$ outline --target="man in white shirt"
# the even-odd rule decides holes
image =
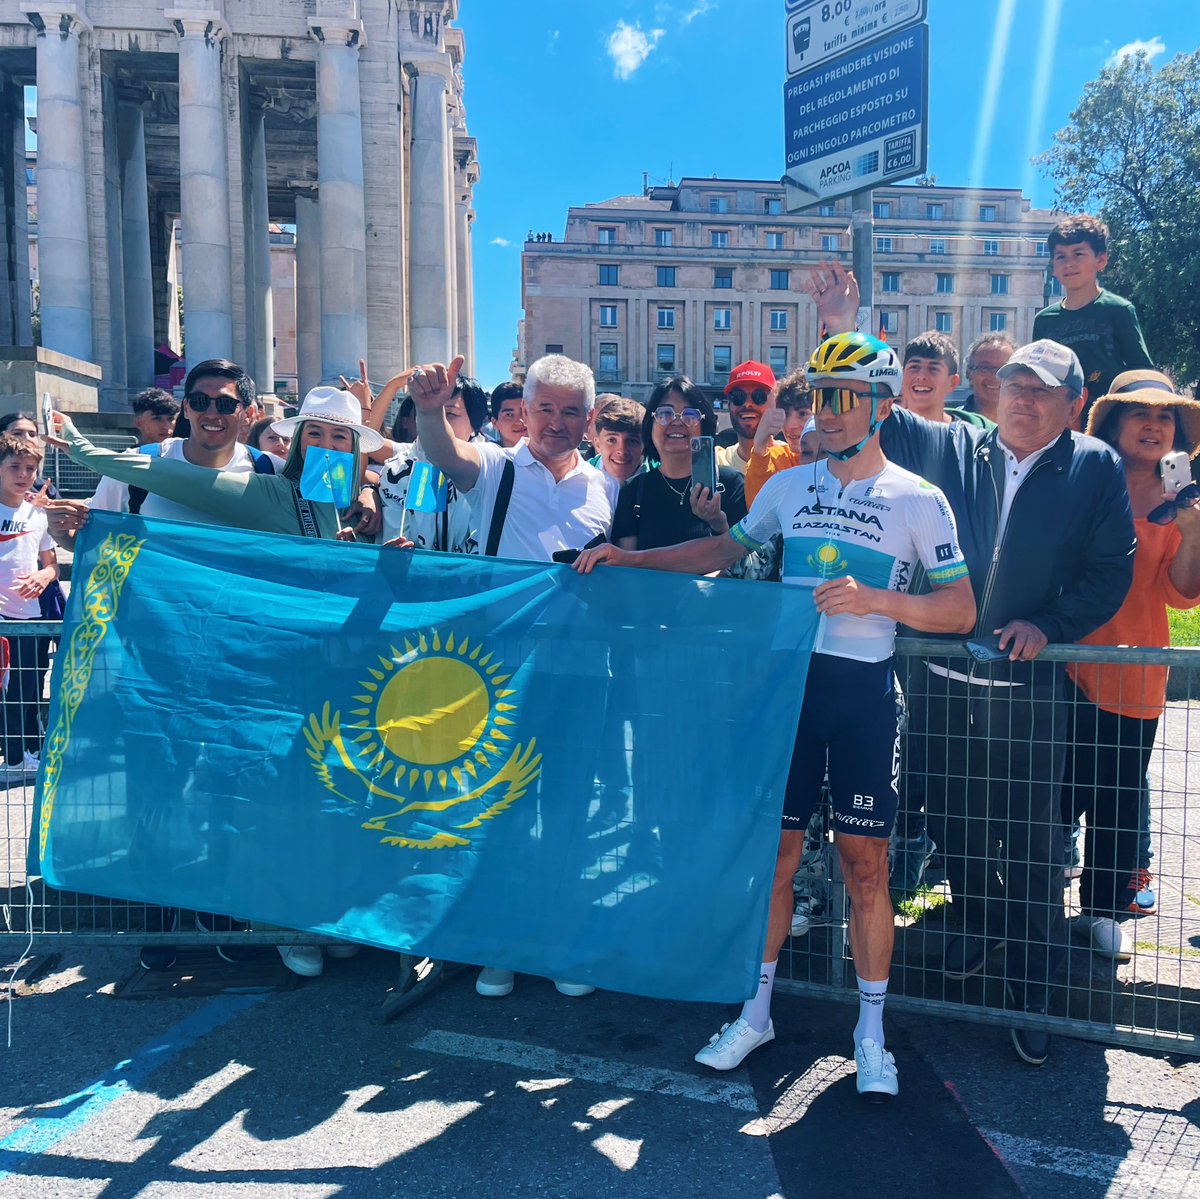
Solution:
[[[548,563],[560,551],[576,551],[604,542],[609,535],[620,484],[582,459],[578,451],[595,399],[595,383],[591,368],[560,355],[547,355],[530,365],[525,382],[523,402],[527,438],[508,450],[489,442],[457,440],[446,417],[445,406],[451,400],[464,359],[415,369],[408,389],[416,408],[419,439],[429,462],[443,473],[473,507],[478,539],[486,554]],[[553,780],[544,774],[541,783],[546,804],[589,801],[591,780],[582,766],[570,771],[568,776]],[[499,997],[512,993],[513,972],[488,966],[480,974],[475,987],[481,995]],[[555,980],[559,993],[574,996],[589,994],[593,986]]]
[[[529,366],[523,400],[527,438],[508,450],[488,442],[464,442],[455,438],[444,412],[464,359],[415,370],[409,390],[416,406],[419,438],[429,462],[442,471],[474,508],[479,539],[486,547],[508,463],[515,467],[507,511],[500,514],[497,556],[548,562],[557,551],[577,550],[608,536],[620,484],[583,460],[577,451],[595,400],[594,378],[589,367],[560,355],[548,355]]]

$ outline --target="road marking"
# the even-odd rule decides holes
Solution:
[[[512,1041],[437,1030],[431,1030],[410,1044],[412,1049],[503,1064],[558,1079],[568,1075],[572,1079],[651,1094],[682,1098],[703,1103],[724,1105],[743,1112],[758,1112],[758,1106],[752,1087],[742,1082],[702,1078],[669,1070],[650,1068],[590,1056],[562,1053],[539,1046]]]
[[[1132,1157],[1104,1154],[1012,1135],[997,1131],[980,1129],[981,1133],[1010,1167],[1029,1168],[1052,1172],[1104,1184],[1113,1193],[1130,1189],[1147,1196],[1177,1196],[1195,1193],[1200,1171],[1144,1159],[1134,1149]]]
[[[104,1075],[80,1091],[32,1109],[33,1115],[0,1141],[0,1182],[19,1171],[30,1159],[46,1152],[77,1131],[131,1089],[138,1088],[146,1078],[204,1036],[223,1025],[266,997],[260,994],[220,995],[136,1051],[132,1057],[116,1064]]]

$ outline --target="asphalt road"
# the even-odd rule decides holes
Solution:
[[[774,1008],[778,1039],[726,1076],[695,1065],[691,1056],[728,1015],[718,1007],[659,1002],[606,993],[566,1000],[545,980],[523,978],[507,1000],[481,1000],[465,974],[389,1025],[379,1019],[379,1004],[395,970],[395,958],[378,950],[328,964],[323,978],[297,984],[270,950],[252,967],[218,966],[211,950],[184,957],[173,975],[148,980],[127,950],[76,949],[0,1009],[11,1018],[11,1046],[0,1050],[0,1198],[186,1199],[429,1196],[664,1197],[763,1199],[833,1193],[851,1196],[1085,1199],[1200,1194],[1200,1059],[1173,1059],[1060,1039],[1050,1063],[1038,1072],[1015,1060],[1002,1029],[894,1014],[887,1021],[902,1080],[899,1101],[875,1107],[858,1100],[847,1055],[854,1010],[842,1004],[780,996]]]

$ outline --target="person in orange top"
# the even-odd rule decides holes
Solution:
[[[1064,822],[1086,815],[1085,865],[1080,879],[1082,915],[1076,921],[1076,931],[1087,933],[1096,951],[1123,961],[1130,953],[1117,920],[1130,914],[1130,890],[1137,892],[1142,796],[1148,762],[1165,702],[1167,667],[1078,662],[1069,667],[1071,712],[1067,760],[1062,793]],[[1122,606],[1110,621],[1083,639],[1082,644],[1163,648],[1170,643],[1166,608],[1191,609],[1200,604],[1200,488],[1190,483],[1176,494],[1165,494],[1160,464],[1165,454],[1181,450],[1193,459],[1200,451],[1200,403],[1177,395],[1168,377],[1150,369],[1118,374],[1110,392],[1094,403],[1086,430],[1115,448],[1124,467],[1137,536],[1133,583]]]
[[[780,471],[815,460],[815,453],[806,453],[801,443],[805,425],[813,415],[809,384],[803,369],[797,369],[780,381],[773,390],[758,425],[745,474],[745,500],[748,507],[768,478]],[[776,442],[775,437],[781,432],[785,440],[782,444]]]

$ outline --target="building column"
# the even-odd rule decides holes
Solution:
[[[121,164],[119,148],[119,106],[117,81],[109,70],[103,70],[99,76],[101,108],[104,180],[104,242],[99,251],[105,258],[107,279],[108,357],[102,364],[104,375],[99,391],[99,406],[102,411],[128,411],[127,339],[121,184]],[[104,360],[105,350],[101,321],[101,341],[96,345],[97,357]]]
[[[454,191],[455,281],[454,331],[455,351],[465,356],[467,373],[474,374],[473,264],[472,243],[472,228],[475,217],[472,207],[473,189],[480,177],[476,141],[462,132],[454,134],[453,148],[454,158],[453,187]],[[459,100],[459,125],[463,125],[460,95]],[[586,336],[583,344],[589,344]]]
[[[436,68],[423,62],[417,76],[412,81],[413,99],[411,162],[410,255],[410,341],[413,363],[448,362],[453,352],[450,249],[453,243],[452,215],[448,199],[447,179],[451,172],[450,141],[446,113],[447,77]]]
[[[42,346],[89,362],[93,359],[93,307],[90,246],[86,186],[87,169],[84,145],[84,120],[80,84],[80,33],[91,29],[82,3],[22,4],[22,9],[39,33],[36,40],[36,73],[38,96],[38,247]]]
[[[472,228],[475,215],[468,198],[460,198],[456,205],[455,222],[456,244],[456,310],[457,320],[456,351],[466,358],[465,368],[468,374],[474,374],[474,349]]]
[[[366,42],[356,0],[341,3],[319,2],[317,15],[309,21],[310,30],[320,43],[317,71],[318,117],[318,206],[320,225],[321,378],[325,383],[336,383],[339,375],[356,378],[358,358],[367,356],[366,257],[364,178],[359,59],[359,47]],[[334,10],[340,15],[326,15],[326,9]]]
[[[0,70],[0,346],[27,346],[32,344],[30,279],[29,268],[24,104],[22,87],[4,72]]]
[[[296,352],[299,395],[301,399],[314,387],[319,385],[322,377],[321,262],[321,228],[317,187],[311,184],[293,183],[296,213],[295,277],[296,281]]]
[[[271,271],[270,229],[265,128],[265,112],[261,104],[254,104],[249,113],[248,130],[248,168],[250,175],[249,236],[247,262],[251,275],[252,321],[248,323],[253,331],[253,372],[259,392],[266,394],[274,394],[274,322]]]
[[[119,91],[118,119],[124,284],[126,363],[129,390],[138,391],[152,385],[154,377],[154,289],[151,262],[149,208],[145,148],[144,108],[149,98],[145,88],[126,86]]]
[[[233,350],[232,289],[230,215],[221,68],[221,41],[229,32],[219,11],[202,12],[177,9],[165,12],[179,34],[179,124],[183,302],[185,357],[190,365],[209,358],[232,358]]]

